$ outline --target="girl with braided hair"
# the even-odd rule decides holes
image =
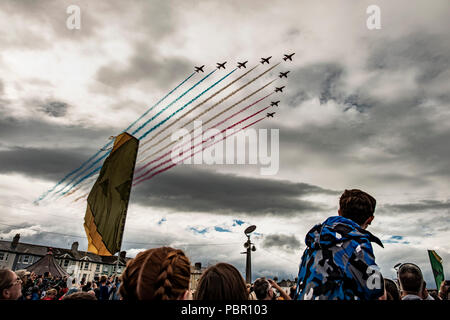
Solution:
[[[122,285],[120,286],[119,293],[123,300],[175,300],[179,299],[186,300],[190,298],[189,284],[190,280],[190,262],[182,250],[179,250],[168,247],[162,247],[160,248],[150,249],[140,253],[133,259],[128,262],[127,266],[122,275]]]

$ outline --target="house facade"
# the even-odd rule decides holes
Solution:
[[[103,275],[110,276],[116,274],[117,262],[117,256],[102,256],[87,252],[78,250],[78,242],[74,242],[70,249],[58,248],[52,247],[53,255],[59,265],[70,275],[79,280],[84,279],[91,282],[95,277],[99,277]],[[14,271],[27,268],[47,254],[49,248],[50,247],[20,242],[20,234],[16,234],[12,241],[8,241],[0,240],[0,269],[10,269]],[[196,263],[191,267],[190,288],[195,291],[199,279],[206,268],[202,268],[201,263]],[[119,263],[117,271],[117,275],[122,274],[127,262],[132,258],[126,257],[126,251],[121,251],[120,256]]]
[[[121,252],[118,267],[117,266],[117,256],[101,256],[88,252],[78,250],[78,242],[74,242],[70,249],[58,248],[52,248],[54,257],[60,266],[73,277],[80,279],[84,278],[88,281],[92,281],[96,277],[103,275],[111,276],[115,274],[117,267],[117,274],[120,275],[124,269],[127,261],[132,258],[127,258],[125,251]],[[20,243],[20,234],[17,234],[12,241],[8,241],[0,240],[0,269],[7,268],[13,270],[25,269],[33,264],[47,254],[49,247],[26,243]]]

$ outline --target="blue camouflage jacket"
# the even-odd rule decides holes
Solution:
[[[369,232],[363,229],[356,223],[349,219],[339,216],[327,218],[324,223],[315,226],[307,233],[305,241],[307,246],[302,257],[299,270],[296,296],[297,300],[365,300],[376,299],[384,294],[384,281],[375,260],[371,243],[374,242],[383,247],[381,241]]]

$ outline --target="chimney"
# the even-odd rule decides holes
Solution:
[[[78,251],[78,244],[79,246],[78,242],[73,242],[72,247],[71,245],[71,250],[74,254],[75,253]]]
[[[196,271],[197,270],[201,270],[201,262],[196,262],[198,263],[195,263],[194,267]]]
[[[120,254],[120,259],[125,260],[126,255],[126,251],[121,251]]]
[[[19,242],[20,236],[20,234],[16,234],[14,237],[12,242],[11,243],[11,249],[15,250]]]

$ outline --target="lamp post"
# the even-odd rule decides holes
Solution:
[[[246,247],[246,252],[241,252],[241,254],[246,254],[246,282],[250,284],[251,282],[251,251],[256,251],[256,248],[253,243],[251,243],[250,237],[250,233],[252,233],[256,228],[255,224],[245,229],[244,233],[247,237],[247,241],[244,244],[245,249]]]

